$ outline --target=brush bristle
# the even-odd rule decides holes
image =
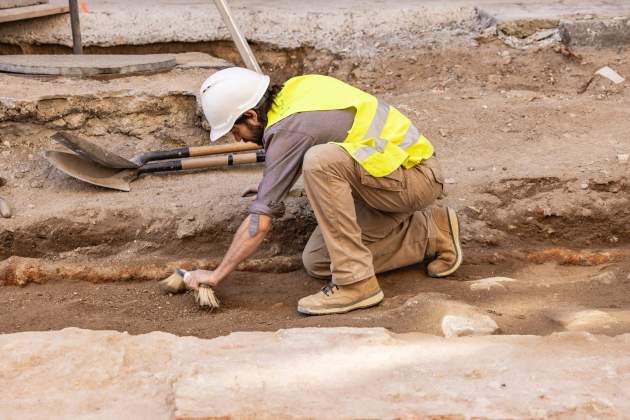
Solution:
[[[207,308],[211,310],[219,308],[220,302],[214,292],[210,286],[205,284],[201,284],[198,289],[195,293],[195,300],[201,308]]]
[[[176,294],[186,292],[187,288],[182,276],[176,272],[167,278],[159,282],[159,286],[161,290],[165,293],[171,293]]]

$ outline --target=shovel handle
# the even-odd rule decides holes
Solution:
[[[175,171],[196,169],[200,169],[231,166],[245,164],[257,163],[265,161],[265,155],[264,151],[260,150],[255,153],[231,154],[216,156],[211,156],[188,159],[179,159],[161,162],[155,162],[144,165],[138,169],[138,174],[146,173]]]
[[[249,151],[253,151],[261,149],[259,145],[249,142],[241,142],[237,143],[231,143],[219,145],[190,147],[159,151],[152,151],[144,153],[133,159],[136,162],[142,165],[152,161],[170,159],[174,159],[191,157],[202,156]]]

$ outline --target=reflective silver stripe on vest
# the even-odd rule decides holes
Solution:
[[[377,110],[366,135],[367,138],[375,138],[376,147],[377,151],[383,153],[387,144],[387,140],[383,139],[380,137],[386,122],[389,112],[389,105],[385,104],[385,103],[378,100]]]
[[[406,133],[402,143],[397,146],[405,150],[414,145],[418,140],[420,136],[420,134],[417,129],[413,125],[411,123]]]
[[[360,162],[362,162],[378,152],[383,153],[388,142],[386,139],[381,138],[381,134],[384,128],[389,112],[389,105],[383,102],[379,98],[375,115],[366,134],[366,138],[374,138],[376,147],[364,146],[354,152],[354,157]],[[418,141],[420,134],[416,128],[411,123],[406,132],[402,143],[397,146],[404,150],[412,146]]]

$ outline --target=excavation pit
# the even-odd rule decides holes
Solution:
[[[299,181],[286,201],[286,209],[260,251],[218,290],[224,308],[211,314],[197,310],[190,295],[176,296],[160,295],[156,282],[177,266],[215,268],[252,200],[239,195],[247,187],[256,185],[262,174],[261,165],[175,174],[147,175],[134,182],[131,193],[109,191],[72,179],[49,165],[42,157],[43,150],[61,148],[50,139],[57,130],[70,130],[128,158],[143,151],[208,144],[208,132],[195,96],[203,79],[226,64],[198,54],[170,70],[154,74],[82,79],[0,74],[0,82],[5,88],[0,96],[0,176],[8,181],[0,193],[14,208],[14,217],[0,220],[0,272],[5,274],[0,302],[7,311],[0,321],[1,332],[56,329],[71,326],[141,333],[156,330],[211,338],[234,331],[314,326],[382,326],[398,333],[415,331],[443,335],[440,313],[471,310],[493,319],[502,334],[540,334],[581,329],[611,335],[630,331],[626,312],[630,306],[628,168],[613,158],[628,148],[627,88],[598,80],[580,95],[576,91],[602,64],[610,64],[621,74],[630,75],[627,53],[621,50],[564,50],[552,47],[529,51],[513,50],[496,41],[471,48],[396,50],[375,59],[346,58],[326,51],[257,49],[263,66],[277,83],[294,74],[314,72],[333,75],[383,97],[410,117],[434,144],[447,172],[449,195],[442,203],[455,207],[462,217],[465,263],[457,275],[445,280],[428,279],[421,264],[379,276],[387,299],[376,309],[323,318],[305,318],[295,312],[297,299],[322,287],[301,269],[301,251],[316,223]],[[492,286],[471,286],[481,279],[499,276],[512,278],[516,281]],[[580,327],[575,317],[587,313],[593,323]],[[182,50],[182,45],[162,46],[162,52],[174,53]],[[541,308],[559,309],[552,313]]]

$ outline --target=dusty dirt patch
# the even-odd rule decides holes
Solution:
[[[509,257],[502,258],[500,263],[488,264],[486,257],[471,255],[466,265],[455,275],[447,279],[431,279],[424,274],[424,268],[418,265],[381,275],[380,279],[386,298],[379,307],[338,316],[304,317],[295,312],[298,299],[317,290],[323,283],[309,278],[303,270],[280,274],[238,272],[216,290],[223,302],[223,308],[212,313],[195,308],[192,294],[178,295],[161,295],[156,282],[125,282],[94,284],[68,280],[21,288],[4,286],[0,295],[0,306],[4,308],[0,323],[0,332],[58,329],[69,326],[93,329],[113,329],[137,334],[157,330],[209,338],[235,331],[272,331],[282,328],[321,326],[385,327],[395,332],[420,332],[440,334],[437,322],[424,312],[422,306],[405,308],[405,303],[419,294],[438,293],[446,295],[449,299],[475,305],[494,319],[504,334],[547,334],[565,329],[548,317],[546,310],[560,308],[630,309],[630,259],[626,258],[616,263],[591,267],[558,265],[554,263],[534,264]],[[508,276],[516,279],[504,289],[471,290],[471,281],[491,276]],[[630,323],[602,332],[613,334],[630,331]],[[612,279],[602,280],[598,275],[612,272]]]
[[[140,332],[159,330],[210,337],[236,330],[265,330],[301,326],[383,326],[396,331],[435,331],[435,325],[427,321],[420,309],[402,313],[406,301],[419,293],[437,292],[477,306],[492,316],[504,333],[544,334],[564,329],[540,308],[555,307],[626,310],[630,308],[627,249],[630,239],[629,166],[617,161],[617,155],[630,152],[630,97],[626,85],[614,86],[604,80],[594,81],[584,93],[577,93],[597,68],[607,64],[629,77],[630,54],[626,49],[568,51],[562,48],[520,51],[492,42],[468,49],[394,51],[370,61],[354,61],[327,54],[283,52],[277,60],[263,61],[278,80],[299,70],[332,74],[382,96],[409,116],[435,144],[449,179],[450,196],[443,202],[457,208],[462,217],[467,261],[461,272],[449,280],[427,279],[416,266],[381,276],[387,299],[378,309],[325,318],[302,318],[295,313],[296,300],[320,287],[301,271],[285,274],[238,273],[218,290],[226,307],[213,315],[196,309],[190,296],[160,296],[154,282],[136,282],[93,284],[65,279],[61,270],[46,285],[2,288],[0,331],[42,330],[67,326]],[[260,178],[260,168],[145,177],[135,182],[131,193],[113,193],[83,184],[59,174],[40,158],[41,151],[52,146],[49,135],[61,127],[89,136],[103,146],[129,156],[144,150],[205,143],[208,135],[191,93],[207,73],[198,69],[179,69],[166,73],[109,80],[73,80],[0,76],[12,92],[0,111],[0,175],[8,180],[0,194],[11,202],[16,217],[0,221],[0,259],[15,256],[37,258],[42,268],[68,263],[112,268],[146,258],[163,265],[158,271],[179,259],[218,258],[222,253],[251,202],[238,194]],[[315,223],[299,183],[287,201],[287,211],[258,257],[296,256]],[[471,291],[467,281],[497,275],[518,279],[505,290]],[[549,247],[601,248],[618,259],[601,258],[602,252],[575,255],[549,251]],[[614,270],[614,280],[607,283],[592,278],[606,271]],[[558,266],[555,262],[577,263],[585,266]],[[612,334],[627,328],[624,324],[608,331]],[[129,280],[147,278],[130,275]]]

